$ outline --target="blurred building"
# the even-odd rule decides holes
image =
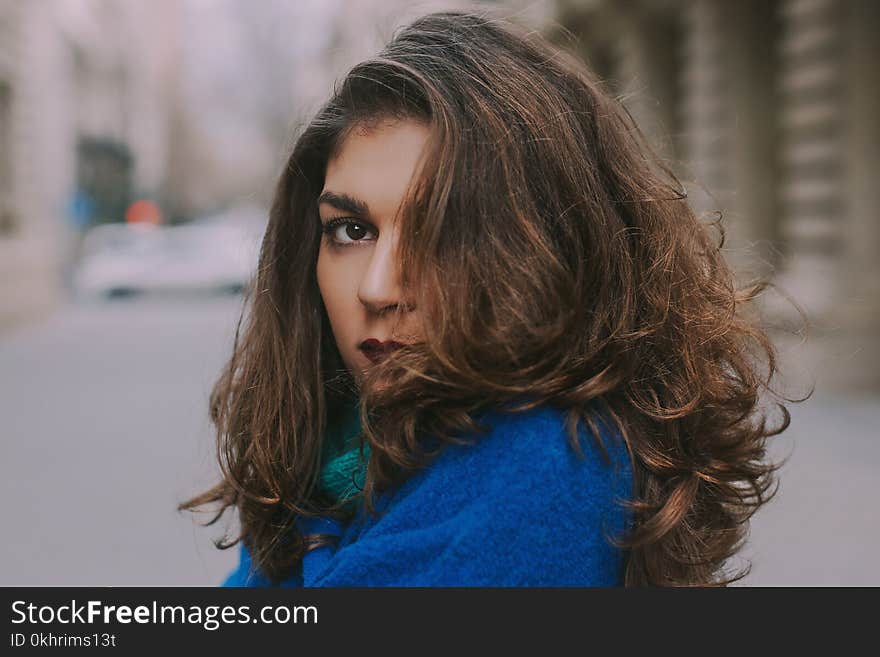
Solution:
[[[378,49],[397,26],[429,11],[473,6],[464,0],[341,0],[187,1],[55,0],[51,2],[0,1],[0,325],[46,312],[60,297],[63,273],[84,224],[119,220],[126,205],[138,195],[161,200],[178,216],[193,216],[247,197],[265,201],[299,124],[308,119],[348,67]],[[481,3],[540,30],[567,48],[575,45],[589,65],[607,80],[686,186],[696,211],[722,211],[728,233],[727,254],[743,277],[769,277],[806,308],[812,323],[809,358],[826,380],[851,385],[880,387],[880,226],[880,186],[872,181],[880,161],[880,78],[872,68],[879,59],[880,1],[862,0],[511,0]],[[797,316],[779,299],[765,307],[771,321],[793,327]]]
[[[61,299],[65,269],[82,228],[89,223],[121,220],[127,200],[135,194],[161,195],[167,164],[167,109],[173,86],[177,0],[123,3],[104,0],[57,0],[43,3],[0,0],[0,328],[47,313]]]
[[[688,188],[695,209],[702,212],[722,211],[728,231],[728,256],[744,277],[767,276],[806,308],[812,327],[804,357],[811,360],[815,374],[820,368],[822,380],[847,386],[880,387],[880,186],[874,180],[880,167],[880,78],[875,67],[880,58],[880,2],[866,0],[557,0],[555,19],[545,29],[554,40],[568,44],[573,34],[587,63],[609,82]],[[791,308],[780,301],[766,308],[771,321],[792,324]]]
[[[430,11],[473,8],[470,0],[264,0],[255,3],[243,0],[182,1],[181,77],[179,104],[174,109],[171,190],[176,212],[182,216],[193,216],[233,204],[246,197],[269,205],[275,181],[292,147],[292,139],[332,92],[334,81],[341,78],[351,66],[379,51],[396,28]],[[507,10],[526,22],[534,22],[533,16],[551,15],[555,5],[550,1],[509,0],[482,4]]]

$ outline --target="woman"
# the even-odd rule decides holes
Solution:
[[[765,461],[764,440],[789,425],[783,404],[775,427],[761,402],[776,365],[768,338],[739,312],[757,290],[740,292],[707,229],[695,218],[675,177],[651,156],[627,112],[580,63],[510,25],[469,13],[436,13],[403,28],[377,57],[355,66],[300,136],[277,188],[246,327],[210,400],[224,479],[180,508],[219,504],[213,523],[230,507],[237,508],[242,532],[219,548],[241,543],[241,563],[226,585],[721,585],[746,574],[725,572],[724,562],[740,548],[751,514],[770,497],[775,466]]]

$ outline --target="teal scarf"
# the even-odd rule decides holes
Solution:
[[[322,464],[319,481],[320,489],[335,502],[344,504],[345,508],[352,510],[356,504],[356,498],[363,489],[367,462],[370,454],[369,445],[365,445],[363,460],[361,456],[358,441],[361,430],[358,402],[346,405],[334,418],[329,419],[322,452]]]

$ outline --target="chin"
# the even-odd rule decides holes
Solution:
[[[393,383],[390,379],[382,377],[378,378],[374,377],[368,377],[366,370],[359,376],[358,387],[361,391],[367,384],[369,379],[369,386],[373,392],[381,392],[391,387]]]

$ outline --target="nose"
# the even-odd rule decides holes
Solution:
[[[370,256],[370,260],[358,289],[358,299],[371,313],[382,315],[393,311],[401,305],[405,309],[401,295],[399,275],[399,266],[396,247],[396,230],[390,234],[384,233],[378,238]],[[385,239],[387,235],[391,239]]]

